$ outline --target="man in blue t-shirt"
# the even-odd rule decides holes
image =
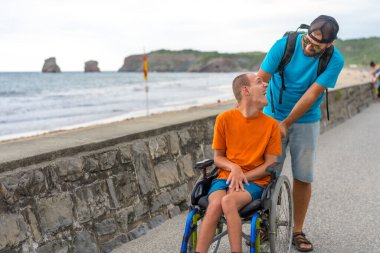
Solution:
[[[281,77],[277,70],[285,51],[287,37],[280,38],[272,47],[264,59],[258,74],[265,82],[269,82],[269,92],[267,92],[268,101],[273,101],[274,113],[270,104],[264,108],[264,113],[275,118],[279,123],[282,136],[283,151],[281,161],[285,159],[287,145],[290,149],[293,176],[294,222],[293,243],[297,250],[304,252],[313,251],[313,246],[302,231],[311,195],[311,184],[313,180],[315,159],[319,133],[321,113],[319,107],[322,101],[325,89],[334,87],[344,64],[344,60],[340,52],[335,48],[328,64],[324,72],[317,76],[318,63],[325,50],[331,46],[337,35],[339,26],[335,19],[329,16],[321,15],[312,22],[307,34],[298,35],[293,55],[289,63],[284,68],[284,83],[286,88],[282,94],[282,104],[279,103],[280,90],[282,86]]]
[[[380,69],[372,60],[370,63],[370,67],[372,68],[373,72],[371,73],[372,77],[371,83],[373,86],[375,90],[375,93],[379,99],[380,97]]]

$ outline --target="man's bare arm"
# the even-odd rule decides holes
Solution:
[[[264,163],[257,167],[253,170],[249,171],[246,175],[247,179],[250,181],[260,179],[270,174],[265,171],[267,167],[271,165],[277,161],[277,156],[268,154],[265,154],[264,157],[265,160]]]
[[[264,71],[260,68],[257,74],[264,82],[269,83],[270,78],[271,80],[272,75]]]
[[[307,112],[315,102],[319,96],[323,93],[326,88],[326,87],[322,86],[317,83],[313,83],[309,88],[304,94],[301,98],[296,104],[290,113],[280,124],[280,129],[282,136],[286,135],[287,128],[291,126],[294,122]]]

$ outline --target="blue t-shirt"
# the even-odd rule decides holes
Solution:
[[[294,53],[290,61],[286,66],[284,70],[284,79],[286,90],[283,91],[282,104],[279,104],[279,97],[281,86],[281,78],[278,72],[275,73],[282,58],[285,51],[287,37],[283,37],[275,43],[266,56],[261,66],[262,70],[272,75],[269,85],[267,94],[268,104],[264,109],[264,113],[278,120],[283,120],[288,116],[295,105],[311,85],[315,82],[327,88],[331,88],[335,87],[338,76],[342,69],[344,64],[344,58],[335,46],[331,59],[324,72],[317,78],[317,73],[319,58],[312,57],[304,55],[301,42],[302,34],[300,34],[297,39]],[[321,113],[319,107],[323,98],[323,93],[305,114],[296,121],[298,123],[309,123],[319,121],[321,117]],[[272,114],[271,105],[271,93],[272,91],[275,112]]]

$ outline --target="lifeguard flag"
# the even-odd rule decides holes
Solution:
[[[144,52],[143,64],[144,78],[145,82],[148,78],[148,67],[147,56]]]

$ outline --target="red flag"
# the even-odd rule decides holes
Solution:
[[[147,56],[144,52],[143,64],[144,78],[145,82],[148,78],[148,67]]]

